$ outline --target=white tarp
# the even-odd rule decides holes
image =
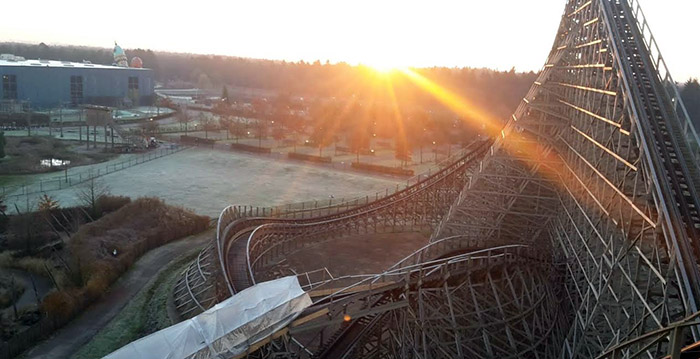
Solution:
[[[133,342],[104,357],[108,359],[164,359],[207,358],[230,357],[245,353],[250,346],[285,327],[305,309],[312,304],[310,297],[302,290],[296,277],[292,276],[262,283],[244,290],[195,317],[164,329]]]

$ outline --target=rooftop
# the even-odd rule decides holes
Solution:
[[[104,69],[120,69],[143,70],[149,70],[143,68],[121,67],[109,65],[94,64],[87,62],[76,62],[40,59],[34,60],[31,59],[27,60],[22,58],[16,59],[6,59],[0,58],[0,67],[8,66],[13,67],[39,67],[62,68],[81,68]]]

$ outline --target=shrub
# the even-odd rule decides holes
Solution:
[[[238,143],[231,143],[230,145],[230,149],[233,150],[240,150],[249,152],[260,153],[268,154],[271,153],[271,148],[265,147],[261,147],[257,146]]]
[[[174,240],[205,230],[209,224],[209,218],[197,215],[184,209],[165,205],[163,201],[155,198],[142,198],[132,202],[126,197],[102,196],[101,208],[106,211],[112,208],[119,208],[94,222],[83,225],[72,237],[68,245],[71,271],[50,269],[61,290],[49,293],[42,302],[42,309],[57,325],[62,325],[79,313],[85,306],[98,299],[138,258],[149,250]],[[11,254],[0,253],[0,266],[15,267],[42,275],[46,273],[47,260],[33,257],[15,258]],[[116,248],[117,256],[112,254]]]
[[[289,152],[288,154],[288,158],[298,160],[314,162],[326,163],[330,163],[332,162],[332,158],[328,156],[325,157],[306,154],[293,152]]]
[[[131,201],[130,197],[122,196],[104,195],[99,197],[97,201],[97,206],[105,213],[109,213],[113,212],[130,203]]]
[[[113,279],[109,272],[99,271],[93,274],[87,282],[85,286],[85,298],[91,301],[96,299],[100,297],[109,287]]]
[[[67,320],[77,313],[82,306],[79,300],[80,291],[72,290],[63,290],[61,291],[55,291],[48,294],[42,301],[42,308],[51,319],[62,321]]]
[[[364,171],[381,173],[400,176],[413,176],[415,172],[411,169],[407,169],[373,164],[354,162],[350,165],[353,168]]]
[[[200,216],[186,210],[166,205],[162,200],[155,198],[141,198],[130,203],[92,223],[85,225],[71,238],[70,249],[75,262],[74,269],[79,272],[81,281],[85,286],[85,296],[88,301],[94,300],[102,293],[143,254],[149,250],[185,236],[197,233],[207,228],[209,221],[208,217]],[[112,254],[116,251],[117,255]]]
[[[20,141],[20,145],[24,143],[34,145],[36,145],[46,141],[45,139],[39,136],[34,136],[32,137],[26,137],[21,139]]]

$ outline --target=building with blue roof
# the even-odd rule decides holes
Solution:
[[[50,60],[27,60],[21,57],[4,54],[0,56],[0,101],[28,101],[33,109],[44,109],[62,107],[71,107],[86,104],[120,107],[151,105],[154,99],[154,82],[152,69],[125,66],[125,61],[120,61],[114,65],[101,65],[97,64]],[[121,56],[125,57],[122,50]]]

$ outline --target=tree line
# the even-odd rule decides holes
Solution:
[[[228,56],[191,54],[154,51],[147,49],[125,49],[128,57],[140,56],[146,67],[153,69],[156,80],[170,87],[196,86],[222,93],[233,103],[243,95],[236,88],[261,90],[246,98],[247,102],[253,101],[255,115],[260,117],[261,108],[267,107],[268,117],[280,118],[285,108],[310,110],[314,125],[313,139],[326,143],[334,140],[325,131],[334,128],[348,134],[348,123],[355,123],[359,113],[367,124],[361,127],[373,127],[376,119],[394,117],[411,118],[406,129],[413,141],[436,124],[443,129],[458,119],[465,123],[473,122],[453,113],[433,94],[400,74],[391,75],[389,81],[369,68],[341,63],[333,64],[319,61],[309,62],[302,61],[294,62],[256,59]],[[536,77],[535,73],[518,73],[514,71],[498,71],[487,69],[434,67],[414,70],[419,74],[495,117],[505,118],[511,114]],[[37,58],[112,64],[112,49],[80,46],[51,46],[44,44],[0,43],[0,53],[10,53],[27,58]],[[696,128],[700,128],[700,86],[697,80],[690,80],[681,87],[682,97]],[[395,132],[398,128],[383,120],[384,129],[371,129],[381,132]],[[309,98],[316,103],[300,105],[290,98]],[[296,127],[292,120],[282,118],[292,127]],[[266,96],[271,102],[259,103]]]
[[[373,70],[362,66],[353,66],[346,63],[333,64],[319,61],[309,63],[304,61],[293,62],[255,59],[229,56],[188,54],[154,51],[147,49],[125,49],[129,58],[137,56],[143,60],[144,66],[153,70],[156,80],[170,87],[194,86],[220,90],[225,86],[268,90],[274,93],[308,97],[345,98],[352,97],[371,98],[377,101],[391,101],[393,97],[397,99],[400,107],[417,106],[427,108],[439,106],[439,102],[424,90],[412,83],[406,77],[396,76],[392,77],[393,95],[386,91],[386,83],[371,80]],[[511,71],[497,71],[488,69],[435,67],[420,70],[421,74],[467,98],[503,116],[508,116],[535,79],[536,74]],[[50,46],[43,43],[38,44],[9,43],[0,43],[0,53],[10,53],[30,59],[38,58],[80,62],[85,61],[102,64],[113,63],[112,49],[80,46]]]

